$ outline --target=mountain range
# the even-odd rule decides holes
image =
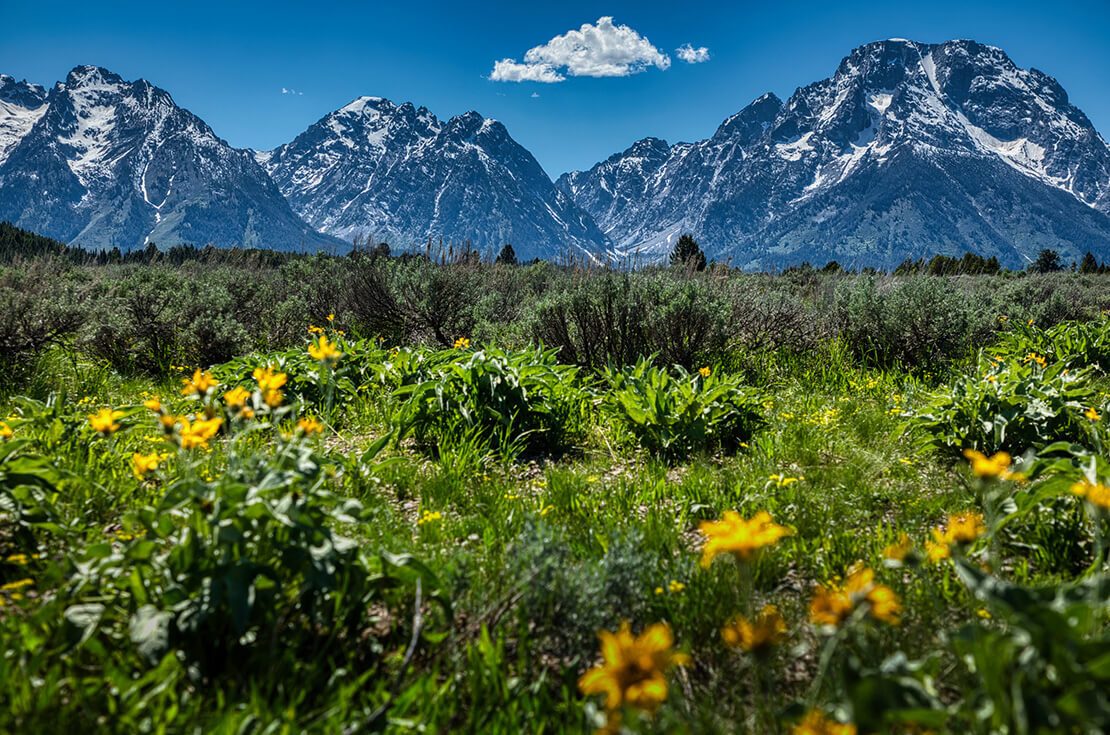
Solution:
[[[424,107],[364,96],[325,116],[288,143],[268,152],[234,149],[158,87],[91,66],[77,67],[50,90],[0,74],[0,219],[84,247],[134,249],[150,242],[303,250],[348,248],[351,240],[384,241],[399,250],[423,247],[427,241],[464,242],[487,254],[510,242],[521,259],[580,257],[649,263],[666,257],[680,233],[692,232],[710,258],[749,268],[770,269],[802,261],[891,268],[906,258],[976,253],[1018,268],[1049,247],[1074,260],[1089,250],[1102,260],[1110,259],[1110,147],[1055,79],[1035,69],[1019,69],[1001,49],[965,40],[931,45],[893,38],[860,46],[844,59],[831,77],[799,89],[785,101],[766,93],[722,123],[708,140],[672,144],[649,136],[590,168],[551,179],[501,123],[471,112],[442,121]]]

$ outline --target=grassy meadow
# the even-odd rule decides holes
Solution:
[[[1110,276],[1067,273],[945,277],[826,273],[803,269],[776,276],[663,268],[632,273],[407,259],[317,258],[83,266],[43,257],[0,267],[0,732],[297,733],[301,732],[1098,733],[1110,730],[1110,431]]]

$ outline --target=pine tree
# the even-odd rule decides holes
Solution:
[[[518,260],[515,251],[511,244],[505,244],[495,259],[495,263],[507,265],[518,265]]]
[[[689,234],[681,235],[670,256],[670,265],[679,266],[698,271],[702,271],[706,268],[707,260],[697,241]]]
[[[1099,273],[1100,267],[1098,262],[1093,254],[1089,251],[1087,251],[1081,261],[1078,269],[1080,273],[1089,274]]]
[[[1042,249],[1036,260],[1029,266],[1029,270],[1036,273],[1045,273],[1056,272],[1062,270],[1063,266],[1060,255],[1057,251],[1050,249]]]

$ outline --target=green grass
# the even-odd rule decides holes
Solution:
[[[598,660],[597,631],[666,621],[693,665],[670,674],[667,701],[652,718],[625,717],[626,727],[645,732],[786,732],[808,707],[860,723],[860,730],[911,732],[915,721],[939,731],[991,732],[1016,721],[984,674],[967,668],[953,641],[1020,629],[983,592],[977,600],[958,564],[890,566],[882,550],[905,532],[919,549],[950,512],[983,509],[984,485],[917,423],[906,420],[975,364],[970,359],[937,377],[863,367],[834,342],[806,355],[779,355],[728,367],[747,377],[764,424],[753,434],[712,443],[712,454],[653,453],[605,407],[604,384],[583,373],[570,391],[564,375],[535,387],[544,402],[577,401],[582,413],[554,447],[537,440],[511,445],[479,429],[498,422],[481,414],[475,431],[463,431],[435,411],[435,374],[423,386],[420,443],[393,420],[406,421],[404,377],[339,386],[333,412],[323,405],[327,375],[305,376],[312,366],[291,362],[288,411],[256,433],[214,440],[210,452],[177,452],[142,407],[111,437],[94,436],[85,417],[101,407],[133,407],[158,394],[175,415],[197,408],[179,396],[179,385],[123,377],[64,349],[47,352],[25,390],[45,403],[12,397],[0,406],[45,490],[39,503],[1,507],[0,560],[31,553],[40,558],[0,565],[0,580],[34,579],[19,600],[7,594],[0,618],[6,649],[1,660],[0,731],[279,732],[371,730],[398,732],[588,732],[604,719],[601,699],[582,697],[576,680]],[[330,554],[311,542],[284,539],[285,513],[300,501],[320,514],[300,522],[348,537],[355,549],[330,561],[340,570],[317,589],[295,570],[238,633],[219,618],[195,638],[173,633],[144,656],[149,630],[136,631],[137,586],[149,585],[147,604],[171,613],[212,594],[202,582],[178,592],[149,557],[194,543],[186,527],[238,559],[272,565]],[[1022,488],[1005,484],[1022,513],[990,540],[990,564],[1000,581],[1036,587],[1102,579],[1098,519],[1064,490],[1030,503],[1021,498],[1079,472],[1087,460],[1061,458]],[[861,561],[900,596],[904,610],[899,627],[864,621],[841,632],[824,676],[820,672],[829,637],[807,621],[813,586],[840,577]],[[794,532],[745,568],[725,558],[701,568],[699,524],[728,510],[748,517],[763,510]],[[765,660],[724,647],[718,630],[732,615],[774,603],[787,620],[788,638]],[[473,386],[495,373],[490,391],[517,367],[478,367],[451,384],[447,412],[501,405]],[[218,538],[222,528],[249,528],[263,512],[230,495],[237,477],[247,488],[270,488],[273,520],[246,546]],[[351,343],[336,375],[370,375],[392,357],[376,344]],[[131,454],[164,451],[172,456],[154,479],[140,480],[131,473]],[[1106,647],[1106,598],[1095,596],[1084,645]],[[0,463],[0,490],[36,485],[22,459]],[[324,434],[287,438],[297,414],[324,414]],[[230,386],[272,357],[244,358],[215,372]],[[108,607],[99,625],[74,625],[73,606],[92,603]],[[1097,730],[1108,710],[1074,706],[1068,716]],[[1029,732],[1052,730],[1035,718],[1055,705],[1032,701]],[[166,528],[140,555],[142,523]],[[1107,401],[1107,379],[1092,377],[1093,402]],[[178,560],[178,574],[205,575],[198,560]],[[112,572],[89,572],[111,554],[123,556]],[[911,706],[904,700],[915,686],[930,695]],[[538,353],[506,357],[543,362]]]

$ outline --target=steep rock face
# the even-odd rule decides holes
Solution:
[[[57,84],[33,112],[37,117],[0,162],[0,219],[70,243],[94,249],[117,246],[126,251],[148,243],[259,247],[286,249],[341,247],[341,243],[312,231],[292,211],[277,188],[249,152],[235,149],[216,136],[202,120],[176,105],[168,93],[142,80],[129,83],[114,73],[98,67],[84,66],[71,70],[64,83]]]
[[[1074,259],[1088,249],[1110,258],[1110,150],[1083,113],[1070,103],[1061,85],[1040,71],[1020,69],[999,49],[964,40],[932,45],[896,39],[861,46],[844,59],[833,76],[798,90],[785,104],[767,94],[725,122],[711,139],[655,151],[648,178],[642,174],[637,145],[585,172],[564,175],[558,185],[592,215],[621,252],[656,259],[666,256],[680,232],[692,231],[712,257],[755,268],[834,258],[854,265],[893,266],[905,258],[970,251],[995,256],[1010,266],[1021,266],[1045,246],[1055,248]],[[606,191],[626,192],[626,201],[611,207]]]
[[[514,141],[501,123],[472,112],[442,122],[426,109],[365,96],[322,118],[290,143],[257,156],[299,214],[317,229],[345,238],[362,237],[388,242],[399,250],[422,247],[426,241],[469,242],[474,249],[491,254],[510,242],[521,259],[597,256],[605,252],[607,241],[587,215],[557,189],[530,153]]]
[[[11,76],[0,74],[0,165],[5,160],[10,152],[30,130],[45,111],[46,91],[40,86],[23,81],[17,81]]]

